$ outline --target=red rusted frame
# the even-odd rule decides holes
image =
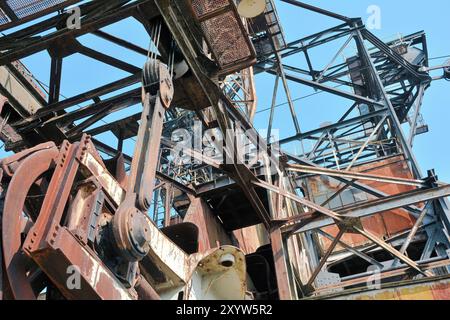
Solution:
[[[275,268],[276,272],[276,278],[277,282],[279,299],[282,300],[291,300],[293,299],[289,282],[289,275],[288,266],[286,262],[286,255],[283,246],[283,236],[280,229],[278,228],[271,232],[271,242]]]
[[[69,195],[78,172],[80,160],[85,156],[91,143],[87,135],[82,142],[72,145],[65,142],[59,150],[52,144],[42,145],[4,160],[2,164],[2,171],[7,176],[13,176],[7,192],[2,223],[2,242],[8,283],[3,285],[2,290],[9,284],[11,288],[11,299],[30,300],[36,299],[39,292],[34,292],[26,267],[29,263],[28,259],[32,259],[49,278],[65,297],[71,299],[137,299],[137,293],[124,287],[89,247],[82,242],[83,238],[78,238],[66,228],[61,226],[61,220],[69,199]],[[44,174],[55,167],[40,213],[29,233],[23,245],[21,240],[22,226],[22,212],[24,208],[26,198],[32,185]],[[71,290],[66,284],[71,274],[68,270],[75,265],[80,275],[81,285],[80,289]],[[148,296],[152,294],[147,287],[141,285]]]
[[[23,246],[26,256],[34,260],[66,298],[73,299],[135,299],[136,295],[122,286],[113,275],[87,246],[82,242],[83,236],[79,239],[65,228],[61,226],[61,220],[67,204],[82,158],[87,154],[90,138],[85,136],[82,142],[72,145],[67,142],[63,143],[60,152],[55,148],[44,154],[48,160],[38,158],[39,153],[26,159],[14,176],[13,181],[17,176],[22,186],[24,177],[20,173],[33,163],[42,163],[35,175],[27,173],[30,185],[42,174],[49,169],[50,163],[56,165],[44,202],[37,220],[28,235]],[[36,297],[25,275],[23,254],[13,259],[9,258],[14,254],[18,255],[21,246],[19,224],[18,219],[13,217],[20,217],[25,197],[29,189],[24,189],[23,196],[14,202],[15,197],[8,194],[16,189],[11,187],[8,192],[4,219],[15,221],[15,228],[11,229],[10,235],[15,236],[15,241],[9,240],[8,233],[4,233],[5,240],[4,248],[9,250],[5,255],[12,264],[11,272],[8,276],[16,299],[35,299]],[[81,278],[81,287],[78,291],[67,288],[68,272],[70,266],[78,266]],[[11,209],[14,204],[16,210]],[[13,187],[16,183],[11,183]]]
[[[80,143],[69,144],[66,140],[59,150],[54,146],[51,153],[42,153],[46,158],[36,159],[39,154],[26,158],[24,164],[31,165],[32,160],[38,162],[41,166],[35,166],[35,174],[28,174],[27,181],[24,176],[25,165],[19,166],[18,171],[14,176],[12,186],[8,193],[3,226],[9,226],[9,232],[3,233],[5,254],[8,277],[13,286],[14,299],[35,299],[36,296],[26,275],[24,259],[29,258],[34,261],[66,298],[73,299],[137,299],[137,293],[124,287],[114,275],[88,246],[89,218],[87,214],[99,200],[98,196],[103,199],[101,188],[102,184],[95,175],[84,183],[93,183],[95,191],[84,203],[80,201],[82,208],[77,207],[77,196],[72,201],[69,197],[77,177],[89,163],[86,157],[90,156],[96,164],[105,167],[92,144],[89,137],[85,135]],[[137,146],[128,183],[128,191],[123,202],[113,195],[109,195],[116,205],[122,202],[114,216],[113,226],[120,222],[114,228],[114,239],[119,239],[118,246],[126,251],[128,247],[124,237],[117,238],[116,230],[122,230],[124,226],[128,229],[128,224],[118,218],[128,218],[127,212],[128,208],[136,208],[144,212],[149,207],[154,186],[159,145],[162,129],[164,110],[169,108],[173,95],[173,87],[167,68],[158,62],[149,63],[150,83],[157,77],[161,81],[157,93],[143,93],[144,108]],[[50,169],[51,165],[55,167],[39,215],[27,235],[23,247],[21,241],[21,216],[27,194],[30,187],[42,174]],[[79,290],[70,289],[67,285],[68,271],[71,266],[78,266],[82,282]],[[144,298],[154,298],[158,295],[141,279],[138,287]],[[23,187],[24,180],[30,186],[22,189],[21,198],[11,194],[17,187]],[[65,222],[61,221],[65,214],[68,203],[71,203]],[[27,153],[15,157],[26,157]],[[26,255],[21,254],[22,249]],[[79,193],[84,191],[79,188]]]
[[[78,143],[71,146],[66,140],[61,147],[61,151],[58,157],[55,171],[52,177],[38,218],[30,232],[24,244],[24,250],[31,258],[34,252],[39,251],[41,246],[45,246],[57,226],[60,226],[66,204],[79,167],[79,161],[82,153],[87,150],[85,143]]]
[[[35,299],[36,296],[26,275],[25,264],[26,258],[21,252],[22,245],[21,236],[22,213],[27,195],[31,187],[40,176],[51,169],[55,164],[55,160],[59,153],[56,147],[50,148],[38,151],[25,159],[17,168],[10,183],[6,196],[2,220],[2,240],[5,269],[9,286],[11,289],[12,298],[19,299]],[[14,159],[18,159],[26,154],[22,153],[21,155],[16,155]],[[13,166],[14,162],[10,162],[9,166]],[[8,167],[7,170],[12,168]]]
[[[132,290],[126,289],[103,263],[88,247],[84,245],[71,233],[64,227],[56,226],[49,236],[47,242],[40,247],[39,250],[29,253],[37,264],[44,270],[47,275],[67,299],[82,300],[133,300],[137,299],[137,294]],[[69,277],[75,272],[79,272],[80,278],[80,287],[73,289],[68,286]],[[69,268],[76,266],[76,269]]]

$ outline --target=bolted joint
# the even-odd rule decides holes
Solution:
[[[136,208],[124,208],[118,210],[112,221],[112,225],[115,247],[118,253],[126,260],[130,262],[136,262],[140,261],[149,253],[151,236],[150,229],[151,231],[151,222],[147,219],[143,213]]]
[[[148,254],[150,247],[151,234],[150,233],[150,223],[148,219],[139,211],[138,211],[130,217],[129,224],[130,226],[129,231],[129,235],[135,252],[138,253],[139,257],[144,257]]]

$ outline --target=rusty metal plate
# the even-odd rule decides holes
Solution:
[[[416,300],[450,300],[450,280],[448,279],[424,281],[426,280],[407,282],[403,284],[399,283],[389,288],[362,292],[344,295],[339,295],[333,300],[378,300],[376,301],[385,300],[405,300],[409,301]]]
[[[205,38],[216,61],[223,72],[229,74],[246,68],[256,62],[256,54],[247,32],[233,2],[228,0],[193,0],[192,5],[193,11],[197,18],[204,33]]]
[[[361,219],[364,229],[381,238],[390,238],[410,229],[414,225],[415,221],[413,216],[401,209],[397,209],[367,217]],[[413,175],[409,169],[405,160],[402,156],[396,156],[385,160],[356,167],[355,171],[387,176],[412,179]],[[389,195],[393,195],[411,191],[415,189],[413,186],[406,186],[369,181],[364,183],[370,187],[377,189]],[[339,184],[334,185],[324,183],[331,181],[322,179],[315,177],[308,179],[312,190],[313,196],[315,197],[326,189],[332,190],[333,192],[337,191]],[[343,236],[342,240],[352,247],[360,247],[371,243],[364,236],[357,234],[352,234],[348,233]],[[336,236],[339,231],[336,226],[324,227],[324,231],[334,236]],[[331,243],[330,240],[320,236],[321,243],[324,250],[328,248]],[[342,200],[342,204],[346,205],[350,204]],[[424,204],[418,204],[419,208]],[[339,245],[337,249],[343,249]],[[365,202],[366,199],[359,199]]]

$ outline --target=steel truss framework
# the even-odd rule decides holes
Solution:
[[[270,241],[278,298],[295,299],[322,295],[339,290],[357,287],[365,288],[375,272],[381,274],[382,283],[424,277],[434,277],[450,272],[449,248],[450,210],[446,197],[450,195],[450,186],[439,181],[432,170],[424,177],[412,150],[414,138],[419,132],[423,96],[433,80],[427,71],[428,55],[425,33],[420,32],[392,42],[384,43],[366,29],[361,20],[346,17],[293,0],[282,0],[294,6],[339,21],[337,26],[287,44],[280,41],[281,27],[274,33],[269,27],[266,34],[273,49],[268,52],[256,51],[252,62],[242,66],[234,73],[227,74],[211,56],[213,44],[209,43],[209,52],[204,51],[205,33],[200,24],[225,11],[213,12],[199,19],[190,13],[189,1],[151,0],[100,0],[81,3],[81,29],[70,29],[65,24],[71,13],[63,9],[80,1],[65,1],[22,20],[4,6],[0,6],[9,19],[0,29],[7,33],[0,40],[0,66],[15,78],[24,91],[21,96],[2,83],[0,92],[7,100],[2,103],[2,137],[8,149],[17,152],[50,140],[58,144],[79,141],[84,134],[90,135],[95,146],[102,154],[115,160],[113,167],[122,160],[130,165],[133,157],[122,153],[124,142],[138,135],[140,113],[106,124],[100,122],[107,116],[141,102],[141,88],[136,86],[141,80],[141,68],[81,44],[78,37],[91,34],[144,56],[150,51],[105,32],[102,28],[132,17],[144,26],[157,49],[158,58],[168,65],[172,59],[184,60],[190,69],[187,75],[175,80],[174,107],[166,112],[157,169],[155,191],[152,209],[153,220],[167,228],[176,215],[181,220],[194,202],[185,200],[199,197],[207,202],[229,231],[262,224]],[[193,119],[200,119],[205,126],[222,132],[224,141],[233,141],[227,130],[239,128],[249,131],[256,111],[253,73],[258,74],[264,72],[275,76],[274,95],[266,139],[251,130],[248,143],[263,150],[263,166],[236,163],[225,165],[205,156],[201,150],[190,150],[189,156],[202,162],[194,165],[180,165],[168,156],[173,147],[170,137],[174,130],[181,128],[192,130]],[[75,52],[129,73],[127,77],[69,98],[61,98],[62,65],[64,60]],[[349,100],[349,108],[337,122],[308,132],[302,132],[291,92],[294,83],[327,93],[332,98],[338,96]],[[366,230],[361,223],[361,218],[398,210],[414,218],[414,224],[407,230],[384,239]],[[50,53],[51,65],[48,94],[42,94],[17,60],[43,51]],[[281,80],[296,134],[280,141],[270,141],[276,110],[276,94]],[[410,175],[406,177],[388,176],[356,170],[361,166],[399,157],[407,165]],[[324,286],[322,278],[331,268],[356,258],[378,268],[374,271],[356,271]],[[347,39],[323,70],[315,68],[310,58],[311,49],[343,39]],[[309,178],[326,176],[338,183],[334,192],[320,203],[314,197]],[[331,210],[330,203],[351,188],[366,195],[368,201]],[[280,162],[272,152],[278,142],[282,146],[293,143],[303,145],[303,154],[292,154],[283,150]],[[408,187],[408,191],[390,195],[367,182]],[[358,248],[342,240],[346,234],[359,234],[369,242]],[[236,196],[236,189],[246,197],[241,210],[236,206],[226,209],[226,202]],[[307,61],[307,70],[287,65],[284,60],[299,56]],[[356,54],[342,63],[337,62],[340,56],[351,44],[357,48]],[[224,157],[235,160],[240,157],[240,150],[226,146]],[[119,142],[114,146],[98,137],[106,133],[113,133]],[[34,24],[26,25],[27,20],[62,10]],[[265,16],[276,15],[274,3],[269,1]],[[411,246],[421,251],[417,258],[409,255]],[[325,248],[319,244],[319,236],[331,243]],[[335,226],[339,232],[331,234],[324,227]],[[314,141],[313,147],[307,150],[303,141]],[[411,127],[409,136],[402,129],[406,123]],[[407,57],[410,51],[417,53],[413,59]],[[275,173],[266,170],[275,163]],[[155,38],[155,25],[161,36]],[[254,43],[261,40],[251,35]],[[179,50],[174,54],[173,42]],[[253,21],[247,21],[249,31]],[[85,106],[74,110],[79,103]],[[30,108],[29,98],[35,103]],[[388,253],[388,259],[379,252]]]

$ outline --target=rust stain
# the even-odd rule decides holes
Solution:
[[[388,238],[410,229],[414,226],[415,218],[403,210],[399,209],[385,212],[360,219],[364,229],[381,238],[386,237]],[[383,176],[390,176],[408,179],[414,179],[402,155],[385,160],[353,168],[353,171],[360,172]],[[374,181],[364,181],[365,185],[369,186],[389,195],[395,195],[414,190],[415,187],[403,185],[381,183]],[[308,183],[310,183],[313,197],[316,197],[326,190],[337,191],[342,185],[325,180],[320,177],[313,177],[308,179]],[[370,243],[363,235],[346,233],[342,238],[343,242],[353,247],[363,246]],[[334,236],[340,232],[337,226],[324,227],[324,231]],[[326,250],[330,246],[332,242],[324,237],[320,237],[323,249]],[[337,250],[344,249],[338,245]],[[424,205],[418,205],[419,208]]]
[[[403,300],[407,301],[420,300],[450,300],[450,280],[444,280],[442,281],[433,281],[426,283],[413,284],[401,286],[393,288],[389,288],[366,292],[351,294],[344,294],[332,299],[341,300]]]

